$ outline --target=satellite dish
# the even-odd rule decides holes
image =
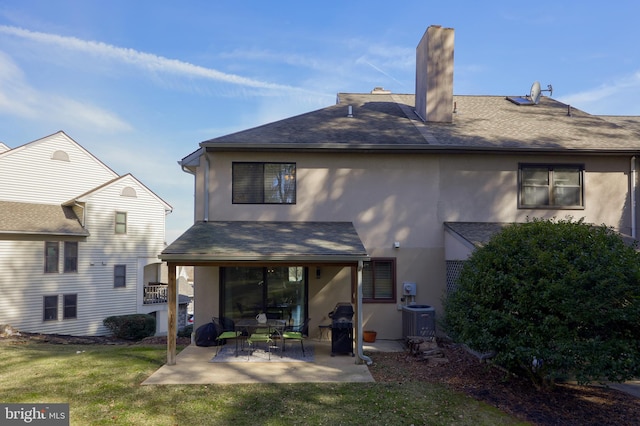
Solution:
[[[541,87],[539,82],[535,81],[532,85],[531,89],[530,94],[531,99],[534,104],[538,104],[540,100],[541,94]]]

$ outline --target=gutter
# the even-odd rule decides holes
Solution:
[[[363,354],[363,338],[362,315],[362,280],[363,260],[358,261],[357,278],[357,347],[358,355],[359,359],[357,363],[361,360],[366,362],[367,365],[371,365],[373,362],[371,358]]]
[[[352,257],[338,258],[334,256],[310,255],[306,256],[282,255],[247,256],[230,254],[231,255],[205,255],[185,253],[178,253],[164,252],[159,255],[159,258],[166,262],[193,263],[203,263],[251,266],[261,266],[275,263],[282,264],[300,263],[329,264],[347,266],[355,261],[369,260],[369,257],[365,255],[356,255]]]
[[[357,140],[348,142],[304,143],[272,143],[252,144],[248,143],[240,145],[234,142],[200,143],[206,152],[306,152],[364,153],[379,153],[384,154],[393,153],[397,154],[416,153],[465,154],[471,153],[478,154],[488,153],[493,154],[519,155],[526,154],[533,155],[551,153],[558,155],[625,155],[638,153],[636,148],[607,149],[593,148],[584,148],[530,147],[474,146],[419,143],[420,144],[366,143]]]
[[[182,171],[188,174],[195,176],[195,173],[189,170],[182,162],[183,161],[178,161],[178,163],[181,167]]]

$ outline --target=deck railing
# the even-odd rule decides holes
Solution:
[[[168,297],[168,284],[151,284],[144,287],[143,296],[143,304],[158,304],[167,303]]]

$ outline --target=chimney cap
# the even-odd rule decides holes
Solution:
[[[374,94],[391,94],[391,92],[390,90],[386,90],[382,87],[374,87],[374,89],[369,93]]]

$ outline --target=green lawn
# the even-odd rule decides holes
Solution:
[[[491,407],[439,386],[421,383],[273,384],[229,385],[180,385],[140,386],[142,382],[165,362],[166,346],[55,345],[32,343],[14,343],[4,341],[0,346],[0,403],[69,403],[71,425],[82,425],[333,425],[512,425],[521,423]]]

